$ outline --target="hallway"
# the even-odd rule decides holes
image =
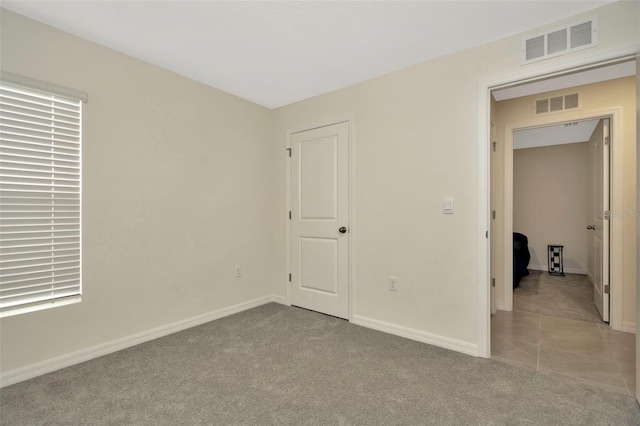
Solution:
[[[515,310],[510,312],[506,311],[498,311],[491,319],[491,342],[492,359],[531,368],[542,374],[558,374],[574,380],[585,382],[614,392],[635,396],[635,334],[616,331],[609,328],[607,324],[576,320],[536,313]]]

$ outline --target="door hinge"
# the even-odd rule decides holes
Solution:
[[[611,142],[610,140],[610,136],[609,138],[608,136],[604,138],[604,144],[607,146],[609,146]]]
[[[488,229],[485,234],[486,239],[490,238],[489,237],[489,234]]]
[[[608,210],[604,212],[604,219],[606,220],[610,220],[611,214],[612,213]]]
[[[604,293],[606,294],[610,294],[610,285],[605,285],[604,288]]]
[[[292,280],[292,275],[293,274],[289,273],[289,282],[293,281]]]
[[[494,141],[492,144],[493,153],[494,152],[498,151],[497,150],[497,142]]]
[[[292,212],[290,210],[288,213],[289,220],[291,220],[292,216]]]
[[[496,211],[494,210],[492,210],[492,219],[496,219]]]
[[[495,278],[493,278],[491,279],[492,287],[495,287]]]
[[[292,153],[292,149],[290,148],[286,148],[286,149],[288,152],[288,156],[291,157]]]

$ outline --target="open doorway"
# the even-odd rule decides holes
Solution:
[[[611,117],[610,130],[615,141],[611,151],[611,210],[617,212],[635,208],[635,187],[629,187],[629,176],[635,176],[635,93],[635,75],[596,83],[494,102],[492,122],[495,126],[496,151],[493,155],[492,171],[493,185],[492,195],[495,199],[495,218],[492,222],[492,250],[496,264],[491,276],[495,279],[496,306],[498,310],[512,311],[513,307],[513,232],[518,232],[513,223],[514,205],[514,151],[518,157],[518,149],[514,150],[514,135],[525,129],[544,128],[553,124],[570,127],[581,127],[574,124],[607,116]],[[635,254],[634,239],[636,223],[629,217],[615,216],[611,222],[610,292],[611,306],[610,325],[617,330],[635,332],[635,307],[623,301],[635,298]],[[566,98],[574,95],[578,96],[578,107],[540,114],[536,114],[538,101],[542,99]],[[585,255],[578,253],[581,249],[574,243],[574,248],[566,247],[565,266],[571,272],[586,273],[585,260],[576,263],[576,259]],[[550,233],[534,255],[533,265],[546,269],[547,265],[546,249],[548,244],[564,244],[554,238],[555,234]],[[556,220],[557,210],[546,210],[534,214],[534,219],[545,223],[545,229],[553,231],[552,222]],[[573,226],[578,222],[575,218],[565,217],[560,224]],[[580,233],[586,235],[587,218],[582,218]]]
[[[513,232],[522,231],[522,219],[519,215],[520,204],[516,192],[531,192],[533,187],[518,189],[518,173],[528,164],[531,173],[539,173],[536,177],[529,176],[530,181],[543,195],[552,192],[554,181],[544,162],[535,162],[534,157],[577,160],[583,158],[581,169],[583,180],[588,181],[588,165],[589,153],[586,140],[565,144],[557,149],[539,147],[514,150],[516,132],[547,128],[553,124],[562,126],[594,120],[590,125],[595,125],[590,136],[599,132],[605,124],[600,118],[608,118],[614,136],[621,137],[626,134],[625,144],[635,143],[635,133],[620,125],[622,117],[629,121],[625,111],[635,112],[635,76],[576,87],[567,88],[513,99],[503,104],[499,101],[492,102],[491,124],[494,132],[495,152],[491,156],[490,180],[492,184],[491,199],[492,210],[491,233],[491,275],[495,280],[495,303],[497,311],[490,321],[492,358],[528,366],[540,371],[553,372],[629,394],[635,394],[635,334],[623,331],[622,295],[635,281],[635,276],[625,282],[622,278],[624,270],[623,260],[625,245],[622,220],[612,221],[612,271],[610,275],[613,287],[620,294],[612,298],[612,313],[618,328],[614,330],[601,320],[591,321],[566,317],[567,308],[545,313],[518,309],[518,302],[513,300]],[[562,221],[564,227],[572,226],[582,241],[582,253],[578,255],[579,245],[566,243],[567,239],[556,230],[545,236],[536,231],[526,230],[533,239],[531,258],[532,275],[548,278],[547,245],[565,245],[564,269],[565,277],[580,278],[584,287],[590,289],[588,253],[591,219],[583,206],[581,214],[574,212]],[[624,209],[623,196],[632,193],[623,191],[623,169],[635,168],[635,159],[623,158],[626,147],[621,141],[613,158],[611,199],[615,201],[612,210]],[[571,111],[563,109],[555,113],[536,114],[537,99],[565,98],[575,93],[584,100],[593,100]],[[525,211],[546,230],[559,214],[559,202],[555,200],[556,206],[530,207]],[[568,199],[574,195],[570,187],[560,188],[558,196]],[[555,168],[564,173],[571,167],[559,160]],[[635,228],[630,226],[624,230],[636,236]],[[607,97],[615,92],[618,96],[614,102]],[[632,312],[627,312],[627,318],[635,317],[635,305]],[[584,184],[582,200],[588,192]],[[587,204],[574,199],[572,203]],[[635,325],[625,331],[635,331]]]
[[[513,261],[512,297],[514,310],[544,314],[563,318],[600,323],[609,322],[609,221],[603,218],[601,212],[609,210],[609,180],[610,117],[558,123],[513,131]]]

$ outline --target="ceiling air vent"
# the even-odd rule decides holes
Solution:
[[[541,100],[537,100],[535,104],[535,114],[541,114],[549,112],[549,99],[543,99]]]
[[[597,27],[595,18],[587,21],[534,36],[523,40],[522,55],[522,64],[526,64],[565,54],[574,51],[598,45],[597,44]]]
[[[570,109],[576,109],[579,105],[579,97],[577,92],[572,94],[535,100],[534,105],[534,115],[544,114],[548,113],[564,111]]]
[[[578,95],[576,92],[575,94],[567,95],[564,98],[564,108],[567,109],[578,108]]]

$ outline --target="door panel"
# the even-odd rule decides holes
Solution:
[[[337,220],[337,182],[335,158],[337,151],[337,136],[306,141],[299,146],[300,180],[300,218],[304,220],[322,219]]]
[[[293,134],[291,140],[291,292],[291,304],[342,318],[348,318],[349,265],[348,256],[349,238],[348,227],[348,123],[345,122]],[[344,227],[345,233],[339,232]]]
[[[337,295],[338,283],[338,270],[337,266],[338,248],[337,239],[321,238],[306,238],[304,237],[300,239],[300,261],[301,269],[300,286],[302,289],[322,292],[332,295]]]

